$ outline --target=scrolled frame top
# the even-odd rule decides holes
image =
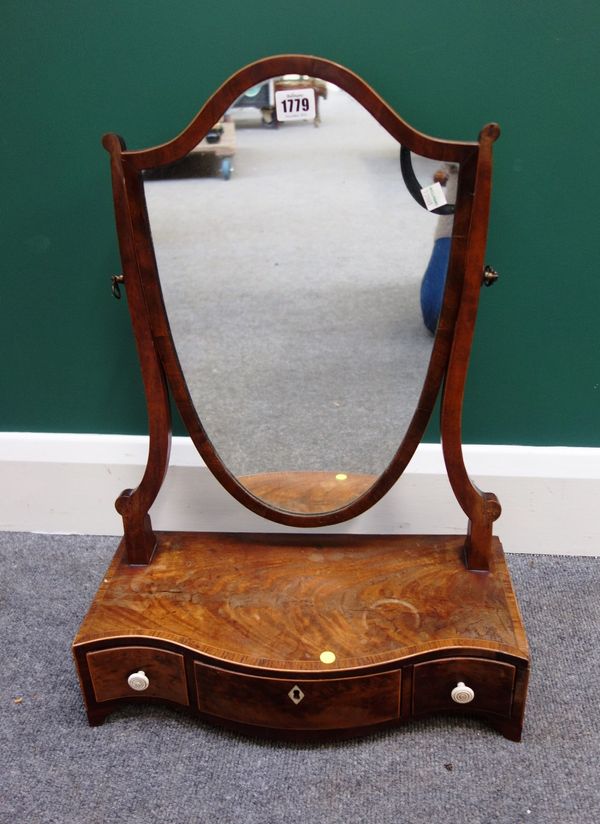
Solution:
[[[440,161],[461,162],[478,146],[477,142],[463,141],[445,141],[424,134],[413,128],[394,111],[360,76],[343,66],[324,58],[298,54],[282,54],[261,59],[247,65],[229,77],[210,98],[184,130],[168,142],[145,149],[124,152],[132,169],[141,171],[156,168],[176,161],[187,155],[201,140],[233,102],[251,87],[271,78],[285,74],[303,74],[333,83],[352,95],[400,143],[409,149],[427,157],[434,157]]]

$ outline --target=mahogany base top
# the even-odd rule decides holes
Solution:
[[[527,658],[527,642],[499,540],[495,538],[489,574],[466,570],[461,549],[465,538],[443,536],[174,533],[159,533],[159,546],[149,566],[128,566],[121,544],[74,642],[76,646],[111,637],[142,636],[171,641],[221,661],[268,669],[328,671],[374,666],[443,647],[477,647]],[[335,663],[323,664],[319,656],[326,650],[335,653]]]

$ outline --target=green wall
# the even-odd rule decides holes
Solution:
[[[483,293],[464,418],[466,442],[600,446],[600,277],[598,270],[597,170],[599,55],[597,36],[600,14],[596,0],[422,1],[418,3],[305,0],[302,4],[239,0],[217,3],[170,0],[3,0],[1,34],[2,210],[0,251],[2,261],[0,431],[145,433],[145,408],[125,303],[111,298],[109,277],[120,270],[114,230],[107,154],[99,143],[103,132],[118,131],[132,148],[156,144],[185,126],[209,94],[237,68],[259,57],[278,52],[301,52],[329,57],[358,72],[412,124],[426,133],[473,140],[484,123],[495,119],[503,128],[496,150],[495,183],[487,259],[502,273],[499,284]]]

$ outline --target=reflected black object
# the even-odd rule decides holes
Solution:
[[[215,126],[208,132],[205,139],[207,143],[211,144],[215,144],[219,142],[223,133],[223,126]]]
[[[417,178],[413,169],[410,150],[403,146],[400,147],[400,163],[402,175],[408,190],[413,198],[421,207],[426,208],[424,200],[421,191],[422,187]],[[446,204],[429,211],[433,214],[442,215],[449,215],[454,214],[454,204]]]

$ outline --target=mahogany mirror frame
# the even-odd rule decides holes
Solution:
[[[499,127],[492,123],[483,128],[476,142],[443,141],[414,130],[358,76],[338,64],[319,57],[289,54],[260,59],[232,75],[209,99],[186,128],[169,142],[143,150],[128,151],[122,138],[114,134],[104,135],[103,144],[110,154],[115,212],[122,265],[120,281],[124,284],[143,377],[149,421],[149,454],[143,478],[136,489],[126,489],[115,504],[123,518],[127,557],[129,564],[149,564],[157,544],[148,512],[160,489],[168,467],[171,438],[170,392],[190,436],[208,468],[231,495],[256,514],[286,525],[298,527],[321,527],[351,519],[367,510],[386,494],[404,471],[422,438],[436,400],[441,390],[441,440],[448,476],[455,496],[470,521],[464,544],[467,568],[488,570],[493,526],[501,510],[495,494],[481,492],[468,477],[462,454],[461,424],[464,389],[481,286],[484,281],[484,259],[491,187],[492,145],[499,135]],[[195,147],[230,106],[247,89],[275,76],[292,73],[316,77],[334,84],[355,98],[402,146],[419,155],[460,164],[460,171],[449,264],[443,303],[430,361],[415,412],[391,462],[369,489],[343,507],[328,512],[300,513],[279,509],[252,495],[224,465],[204,428],[193,403],[176,350],[162,293],[144,193],[143,172],[177,162]]]

